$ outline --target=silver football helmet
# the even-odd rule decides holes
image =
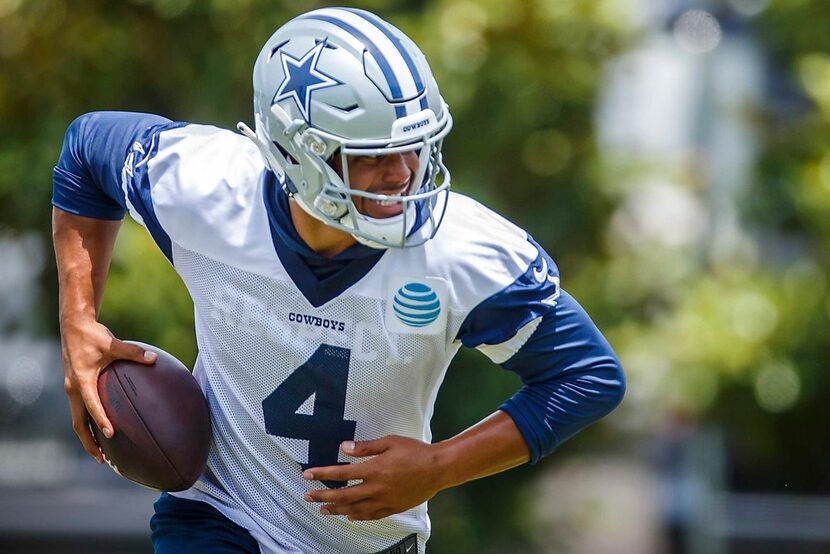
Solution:
[[[329,225],[352,234],[359,242],[376,248],[416,246],[434,236],[444,215],[451,177],[441,158],[442,141],[453,125],[451,117],[426,60],[416,45],[398,29],[368,11],[346,8],[324,8],[298,16],[278,29],[264,45],[255,63],[253,76],[254,92],[255,132],[240,122],[238,129],[256,143],[270,169],[278,176],[284,189],[306,212]],[[389,196],[350,188],[347,156],[376,156],[415,151],[419,158],[418,172],[401,195]],[[379,220],[359,212],[352,201],[357,196],[385,204],[402,203],[401,214]],[[340,156],[342,179],[332,166],[333,156]]]

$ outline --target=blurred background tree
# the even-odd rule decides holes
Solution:
[[[822,462],[830,462],[830,447],[824,427],[830,405],[826,364],[830,356],[828,277],[830,185],[830,39],[826,31],[830,5],[802,0],[702,2],[720,17],[719,34],[734,24],[765,51],[764,91],[749,92],[722,112],[740,117],[755,146],[750,179],[730,190],[729,178],[712,173],[718,165],[699,120],[690,146],[642,153],[603,137],[596,106],[604,104],[608,82],[637,68],[626,53],[666,31],[643,17],[649,3],[618,0],[367,0],[358,6],[374,10],[403,29],[423,48],[457,122],[444,148],[455,189],[483,201],[528,230],[559,262],[565,287],[584,304],[620,354],[629,374],[629,394],[619,414],[581,436],[541,465],[551,468],[578,454],[600,450],[631,451],[677,417],[726,429],[733,457],[732,484],[740,488],[826,493],[830,487]],[[251,70],[257,50],[274,29],[290,17],[327,3],[255,0],[83,0],[0,0],[0,235],[32,233],[48,244],[51,176],[66,127],[75,116],[91,110],[147,111],[182,120],[233,128],[238,120],[251,122]],[[101,319],[118,335],[157,344],[191,364],[195,358],[192,309],[186,290],[140,227],[127,221],[121,231]],[[432,502],[434,552],[509,552],[534,544],[532,498],[540,469],[526,467],[443,493]],[[447,438],[487,414],[516,389],[520,382],[474,353],[462,353],[449,373],[433,421],[436,439]],[[57,337],[55,270],[48,263],[40,278],[41,304],[26,325],[33,335]],[[624,125],[638,125],[638,112],[623,102]],[[682,18],[665,17],[682,47]],[[693,53],[699,61],[726,44]],[[722,214],[733,201],[736,213]]]

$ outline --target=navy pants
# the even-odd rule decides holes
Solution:
[[[163,492],[160,497],[154,504],[155,513],[152,517],[150,523],[155,554],[260,554],[259,546],[247,530],[233,522],[207,503],[178,498]]]

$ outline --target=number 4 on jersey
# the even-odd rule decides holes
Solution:
[[[262,402],[266,432],[271,435],[309,441],[308,452],[308,463],[299,462],[303,470],[313,467],[338,465],[338,455],[341,442],[354,439],[356,422],[344,419],[345,403],[351,350],[323,344]],[[297,413],[298,409],[314,394],[314,404],[313,415]],[[334,488],[345,486],[346,481],[322,481],[327,487]]]

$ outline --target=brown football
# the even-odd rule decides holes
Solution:
[[[204,469],[210,446],[211,436],[210,418],[206,400],[198,384],[188,369],[173,356],[154,346],[135,342],[159,355],[154,365],[145,365],[125,360],[115,361],[102,371],[98,380],[98,391],[104,408],[115,430],[114,436],[108,440],[90,417],[92,431],[108,463],[119,474],[141,485],[163,491],[180,491],[192,486]]]

